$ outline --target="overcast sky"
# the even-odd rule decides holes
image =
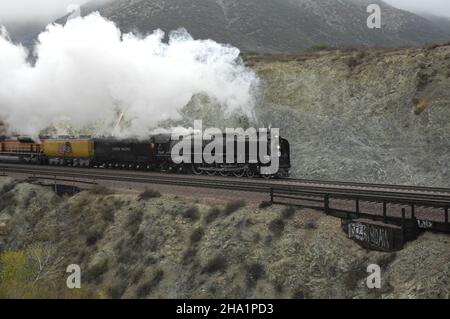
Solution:
[[[450,0],[383,0],[386,2],[394,6],[411,11],[416,12],[422,12],[431,13],[437,15],[444,15],[450,18]]]
[[[53,20],[65,14],[69,4],[81,4],[89,1],[87,0],[0,0],[0,21],[7,22],[29,22],[33,21],[46,22]],[[438,15],[445,15],[450,17],[450,0],[384,0],[394,6],[416,12],[426,12]]]

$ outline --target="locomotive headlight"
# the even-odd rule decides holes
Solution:
[[[281,148],[281,146],[279,145],[277,145],[277,149],[280,150]]]

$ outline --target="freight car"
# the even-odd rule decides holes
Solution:
[[[16,160],[22,162],[39,162],[42,155],[42,144],[34,142],[31,138],[27,137],[19,137],[9,138],[2,136],[0,139],[0,159],[5,160]]]
[[[0,139],[0,157],[15,157],[20,162],[38,163],[48,165],[137,169],[172,172],[215,175],[219,174],[225,176],[232,175],[240,177],[245,176],[251,177],[263,175],[263,168],[269,164],[262,164],[259,159],[254,159],[249,156],[250,140],[247,136],[243,141],[244,153],[239,147],[235,136],[232,141],[228,136],[223,136],[223,149],[215,150],[215,158],[220,158],[218,162],[208,163],[204,160],[199,163],[193,159],[197,152],[192,145],[190,162],[175,163],[171,153],[175,145],[188,138],[174,140],[170,134],[151,135],[147,140],[106,138],[93,138],[87,137],[81,138],[50,138],[42,139],[42,143],[37,143],[28,138]],[[263,177],[289,177],[290,161],[290,151],[289,142],[285,139],[279,138],[278,152],[279,168],[275,174],[267,175]],[[197,142],[201,145],[201,153],[211,141],[191,135],[190,137],[193,145]],[[228,147],[230,143],[234,149],[234,161],[230,163],[226,161]],[[271,146],[269,145],[267,150],[270,154]]]

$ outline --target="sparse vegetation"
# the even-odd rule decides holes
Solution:
[[[264,201],[260,203],[259,206],[260,209],[264,209],[272,206],[272,203],[269,201]]]
[[[108,271],[109,267],[109,262],[107,258],[103,258],[100,260],[88,269],[84,277],[88,281],[99,281],[101,276]]]
[[[417,103],[414,108],[414,113],[415,115],[419,115],[423,113],[427,108],[428,107],[428,103],[426,99],[420,99],[413,102]]]
[[[419,243],[410,243],[406,249],[397,253],[368,253],[346,238],[339,220],[310,210],[300,212],[296,208],[279,206],[262,210],[250,209],[226,217],[222,209],[208,207],[203,201],[198,205],[186,204],[185,199],[177,200],[168,197],[161,201],[141,202],[131,193],[109,196],[94,196],[86,191],[68,199],[57,198],[49,189],[41,191],[35,187],[18,185],[19,192],[13,192],[17,198],[26,198],[24,190],[34,190],[36,199],[30,202],[31,208],[18,209],[9,218],[15,245],[25,247],[31,233],[21,234],[22,229],[33,229],[33,242],[56,242],[54,249],[43,247],[27,248],[22,252],[26,257],[12,258],[8,263],[16,269],[7,281],[4,270],[12,268],[0,257],[0,298],[65,298],[90,296],[104,298],[204,297],[211,298],[302,298],[335,296],[339,298],[375,297],[374,292],[360,292],[366,276],[367,263],[379,264],[387,277],[379,294],[388,297],[400,293],[418,277],[421,283],[429,277],[426,271],[404,267],[405,263],[415,259],[418,253],[428,268],[434,271],[433,264],[445,265],[445,243],[433,234],[418,239]],[[82,289],[91,289],[98,293],[67,289],[65,267],[70,263],[79,264],[82,270]],[[47,213],[41,216],[39,223],[26,219],[37,209],[47,193],[58,200],[45,207]],[[435,283],[432,290],[411,292],[411,296],[438,296],[446,293],[445,286]],[[200,209],[201,222],[191,223],[184,219],[184,212],[193,205]],[[120,209],[116,210],[114,222],[105,221],[101,211],[114,205],[115,200],[122,202]],[[436,252],[433,257],[436,261],[427,262],[430,253],[422,254],[417,245],[431,245]],[[44,271],[36,271],[40,260],[46,260],[49,255],[51,268],[44,267]],[[318,224],[322,230],[318,236],[308,229],[315,229]],[[29,275],[38,279],[36,284],[28,285]],[[211,224],[206,223],[210,211],[214,218]],[[6,249],[11,249],[11,243],[3,240]],[[405,285],[400,279],[407,277],[413,280],[407,279]],[[286,239],[292,237],[298,238],[293,242]],[[225,279],[228,285],[219,285]],[[80,201],[84,209],[78,208]]]
[[[308,289],[307,289],[303,287],[297,287],[294,291],[292,297],[292,299],[308,299],[309,297]]]
[[[144,200],[148,200],[153,198],[157,198],[161,197],[161,193],[158,191],[151,189],[147,189],[146,187],[145,191],[144,191],[140,194],[138,198],[140,201]]]
[[[205,218],[206,223],[208,224],[212,222],[221,214],[221,210],[217,207],[211,207],[208,211]]]
[[[186,218],[191,220],[192,221],[197,221],[200,217],[199,210],[197,206],[191,206],[184,212],[183,216]]]
[[[308,53],[309,53],[321,51],[331,51],[336,49],[336,48],[327,44],[325,44],[321,43],[323,44],[318,44],[314,45],[304,51]]]
[[[281,218],[284,219],[289,219],[293,217],[296,211],[296,209],[294,207],[290,206],[285,208],[284,208],[281,214]]]
[[[281,219],[277,218],[278,219],[275,219],[269,223],[269,229],[275,236],[280,237],[282,234],[284,230],[285,226],[285,222]]]
[[[95,185],[90,189],[90,193],[96,195],[108,195],[113,194],[113,191],[106,187],[98,184],[96,185]]]
[[[218,255],[209,260],[203,268],[203,272],[206,273],[211,274],[216,272],[225,270],[227,267],[227,262],[225,257],[221,255]]]
[[[127,285],[125,281],[114,282],[111,286],[110,285],[107,289],[107,293],[111,299],[120,299],[123,295],[127,288]]]
[[[107,209],[103,209],[101,213],[102,219],[107,222],[113,223],[115,219],[115,213],[114,209],[113,209],[105,208]]]
[[[233,213],[246,206],[246,202],[242,200],[238,200],[234,201],[228,202],[224,210],[225,215],[227,215],[227,216]]]
[[[308,221],[305,225],[305,228],[308,229],[313,230],[318,228],[318,226],[316,222],[312,221]]]
[[[254,286],[258,280],[265,276],[265,270],[264,266],[260,263],[255,262],[248,265],[247,264],[246,271],[246,276],[247,284],[250,286]]]
[[[202,228],[197,228],[191,233],[190,238],[190,242],[192,243],[196,243],[200,241],[204,235],[204,229]]]
[[[130,212],[127,218],[126,224],[125,226],[127,230],[128,230],[130,234],[136,234],[139,228],[139,227],[143,220],[143,212],[140,210],[135,210]]]
[[[163,270],[159,269],[154,273],[154,274],[151,280],[148,281],[138,286],[137,290],[136,291],[136,296],[139,298],[143,298],[149,295],[152,291],[162,280],[164,276],[164,274]]]
[[[103,233],[97,228],[90,231],[89,232],[86,238],[86,244],[87,246],[91,246],[97,243],[97,241],[101,239],[103,235]]]
[[[1,197],[0,195],[0,212],[4,210],[4,209],[8,207],[12,207],[16,206],[16,201],[14,197],[14,193],[12,192],[6,192],[8,193],[4,193]]]
[[[48,299],[53,298],[87,298],[94,297],[92,293],[84,288],[71,290],[67,288],[65,274],[62,270],[62,258],[58,256],[52,246],[45,246],[37,244],[31,246],[24,251],[6,251],[1,254],[0,259],[0,298],[27,299],[44,298]]]
[[[184,265],[188,264],[193,261],[194,257],[196,256],[197,252],[196,248],[192,247],[191,247],[186,250],[185,250],[183,254],[182,261]]]

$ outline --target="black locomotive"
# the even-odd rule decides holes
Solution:
[[[221,135],[208,140],[201,135],[189,135],[177,138],[173,138],[171,134],[158,134],[143,140],[135,139],[97,138],[84,137],[76,138],[42,138],[41,143],[20,139],[5,139],[0,142],[0,156],[18,156],[20,161],[33,162],[50,165],[137,169],[170,172],[229,176],[246,177],[260,176],[267,177],[289,177],[290,161],[290,149],[289,142],[283,138],[271,139],[269,134],[262,136],[257,134],[256,138]],[[211,153],[215,160],[211,162],[205,160],[204,155],[213,142],[221,142],[222,147],[215,147]],[[174,158],[173,150],[182,143],[186,144],[182,151]],[[275,157],[278,163],[276,171],[268,173],[266,169],[272,165]],[[258,157],[251,156],[251,150],[272,159],[268,161]],[[267,138],[267,144],[259,144],[261,137]],[[264,146],[268,149],[260,149]]]

